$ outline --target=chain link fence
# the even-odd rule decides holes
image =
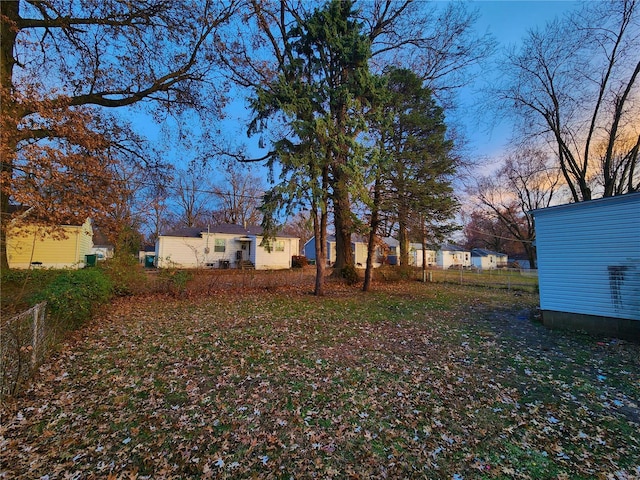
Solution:
[[[433,282],[440,282],[453,283],[463,285],[477,286],[534,292],[538,292],[538,274],[537,270],[530,270],[506,268],[499,269],[450,269],[442,270],[436,269],[427,271],[427,280]]]
[[[44,360],[49,349],[53,343],[55,334],[54,330],[47,325],[46,302],[42,302],[21,313],[2,322],[0,340],[0,398],[10,395],[15,395],[31,376]]]

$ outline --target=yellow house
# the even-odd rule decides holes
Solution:
[[[86,260],[85,256],[92,253],[93,241],[93,228],[89,218],[81,225],[64,225],[60,227],[64,234],[64,238],[58,233],[54,234],[44,233],[42,227],[34,226],[26,226],[20,229],[19,234],[16,230],[7,232],[7,254],[9,267],[15,269],[26,269],[34,267],[51,268],[70,268],[75,269],[84,267]]]

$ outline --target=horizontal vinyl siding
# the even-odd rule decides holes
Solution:
[[[280,241],[284,241],[284,251],[276,251],[273,248],[270,253],[266,248],[259,246],[262,241],[262,237],[258,237],[255,241],[256,245],[256,253],[254,263],[256,269],[286,269],[291,268],[291,260],[292,256],[297,254],[298,250],[298,239],[286,238],[276,238],[274,244]]]
[[[305,244],[304,249],[304,254],[306,258],[310,260],[315,260],[316,258],[315,245],[315,237],[311,239]]]
[[[79,244],[78,249],[78,254],[77,261],[80,262],[85,263],[86,259],[86,255],[93,253],[93,231],[91,226],[89,222],[86,222],[83,226],[78,241]]]
[[[9,234],[7,242],[7,255],[10,268],[16,268],[21,269],[30,268],[32,262],[40,262],[43,268],[70,268],[84,265],[85,259],[84,255],[90,253],[93,244],[90,225],[87,223],[81,227],[77,226],[67,226],[63,228],[67,238],[63,239],[52,238],[49,234],[42,237],[39,233],[34,240],[34,229],[30,228],[25,235],[17,235]]]
[[[360,242],[352,243],[354,252],[354,261],[357,267],[365,267],[367,262],[368,254],[368,245]],[[375,264],[376,260],[374,257],[373,261]]]
[[[541,309],[544,310],[640,320],[640,195],[624,197],[535,211]],[[618,281],[610,268],[619,269]]]
[[[159,238],[157,266],[161,268],[168,268],[172,267],[185,268],[195,268],[203,265],[205,260],[204,250],[206,245],[203,238],[187,237],[178,237],[162,236]]]
[[[235,240],[238,235],[212,234],[209,235],[208,245],[207,244],[206,235],[204,235],[202,252],[203,254],[203,265],[211,264],[216,268],[220,266],[220,261],[227,261],[232,266],[236,260],[236,252],[241,249],[241,243]],[[216,240],[225,240],[225,252],[215,252],[215,246]],[[208,246],[209,254],[204,254],[204,249]]]

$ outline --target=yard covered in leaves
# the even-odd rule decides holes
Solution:
[[[272,288],[187,299],[153,296],[121,299],[70,338],[20,398],[3,406],[1,433],[1,478],[448,478],[640,478],[640,345],[547,330],[529,317],[537,302],[536,295],[471,287],[407,282],[375,287],[377,291],[366,294],[351,287],[331,285],[327,297],[315,298],[306,288]]]

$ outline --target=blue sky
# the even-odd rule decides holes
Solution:
[[[565,0],[526,1],[502,0],[472,0],[469,5],[478,9],[480,16],[475,28],[481,33],[490,32],[498,43],[497,54],[509,45],[517,45],[531,28],[544,27],[545,23],[579,6],[580,2]],[[474,114],[474,103],[479,94],[478,90],[487,79],[488,68],[483,67],[475,82],[460,92],[459,108],[454,112],[447,112],[447,117],[458,124],[465,132],[469,141],[467,151],[475,159],[497,160],[509,138],[510,130],[506,122],[501,123],[489,116],[481,118]],[[246,113],[243,108],[245,98],[237,98],[227,109],[227,118],[221,126],[224,136],[246,144],[250,152],[254,152],[258,156],[262,154],[256,149],[258,138],[246,138]],[[131,118],[152,141],[159,140],[160,127],[152,122],[150,118],[134,114]],[[195,158],[195,154],[186,154],[180,149],[171,149],[167,154],[167,160],[178,165],[191,158]]]
[[[477,23],[477,29],[481,32],[488,31],[494,36],[498,43],[498,54],[509,46],[517,46],[526,35],[529,30],[544,27],[546,23],[578,7],[580,2],[564,0],[532,1],[492,0],[485,1],[479,0],[470,3],[479,10],[480,17]],[[510,127],[506,122],[498,122],[495,118],[488,116],[481,118],[467,113],[474,108],[473,102],[477,94],[475,90],[481,86],[483,78],[461,92],[461,100],[465,103],[457,114],[457,118],[463,123],[470,141],[470,148],[474,157],[492,159],[497,159],[509,139]]]

